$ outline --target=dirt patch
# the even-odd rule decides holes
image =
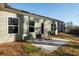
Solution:
[[[12,42],[8,43],[0,44],[0,55],[7,56],[23,56],[27,55],[23,49],[21,48],[22,42]]]

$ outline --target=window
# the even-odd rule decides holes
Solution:
[[[34,32],[35,21],[34,23],[34,21],[29,21],[29,32]]]
[[[51,31],[54,31],[54,24],[52,22],[51,27]]]
[[[52,23],[51,26],[51,31],[55,31],[56,30],[56,26],[55,23]]]
[[[18,19],[16,18],[9,17],[8,20],[8,32],[9,34],[14,33],[18,33]]]

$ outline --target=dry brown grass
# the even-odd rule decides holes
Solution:
[[[27,54],[27,55],[32,56],[45,56],[49,54],[46,53],[41,51],[41,49],[34,46],[30,43],[25,43],[21,45],[21,46]]]
[[[79,56],[79,48],[78,44],[72,43],[68,43],[70,44],[67,44],[63,46],[51,53],[48,55],[59,56]]]
[[[44,56],[45,55],[46,56],[47,55],[47,56],[79,56],[79,37],[73,36],[68,34],[63,34],[63,33],[60,33],[60,35],[59,36],[52,36],[52,37],[56,37],[57,38],[58,37],[58,38],[63,38],[68,40],[71,40],[71,42],[59,48],[59,49],[55,50],[54,52],[47,54],[46,53],[43,53],[39,50],[40,49],[28,44],[28,43],[24,43],[24,42],[11,42],[11,43],[4,43],[4,44],[0,44],[0,55],[3,55],[3,56],[25,56],[25,55],[29,55],[30,54],[30,55],[39,55],[39,56]],[[25,50],[27,50],[25,51]],[[27,52],[29,52],[27,53]],[[30,53],[28,54],[28,53]],[[33,53],[32,53],[33,52]]]
[[[8,43],[0,44],[0,56],[39,56],[48,55],[46,54],[47,53],[41,52],[40,48],[34,47],[36,46],[31,45],[31,43],[27,42],[10,42]]]
[[[6,56],[22,56],[27,55],[23,49],[21,47],[22,43],[20,42],[10,42],[8,43],[0,44],[0,57],[1,55]]]
[[[57,36],[52,36],[54,37],[58,38],[56,37],[61,38],[67,39],[72,41],[71,42],[63,46],[51,53],[48,55],[61,56],[79,56],[79,38],[68,34],[64,34],[62,33],[61,35]]]

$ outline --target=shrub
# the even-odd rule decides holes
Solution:
[[[79,28],[73,28],[75,29],[70,29],[68,33],[74,35],[79,35]]]

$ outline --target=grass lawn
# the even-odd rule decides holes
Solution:
[[[53,52],[48,54],[48,53],[41,52],[41,49],[40,48],[36,48],[36,47],[31,45],[31,43],[25,43],[21,45],[22,49],[24,49],[27,54],[27,55],[36,56],[79,56],[79,38],[71,35],[65,34],[61,34],[58,36],[53,36],[51,37],[60,38],[65,38],[63,39],[71,40],[71,42],[59,48]]]
[[[28,54],[26,55],[35,56],[40,56],[47,55],[47,53],[42,52],[40,48],[34,47],[36,46],[31,45],[31,43],[23,43],[21,46],[23,50],[24,48],[24,51]]]
[[[12,42],[8,43],[0,44],[0,55],[1,55],[5,56],[3,55],[8,56],[79,56],[79,37],[77,37],[70,35],[66,34],[62,34],[58,36],[53,36],[51,37],[59,38],[63,38],[69,40],[70,40],[72,41],[67,44],[58,48],[58,49],[51,53],[45,53],[41,51],[41,49],[36,47],[31,44],[33,43],[25,42]]]
[[[51,53],[49,55],[62,56],[79,56],[79,38],[71,35],[66,34],[62,34],[58,36],[52,36],[54,37],[58,38],[56,37],[61,38],[67,39],[72,41],[71,42],[63,46]]]

